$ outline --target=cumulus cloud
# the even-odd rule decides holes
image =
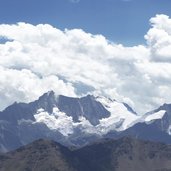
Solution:
[[[131,47],[126,47],[121,44],[117,44],[110,42],[102,35],[94,35],[87,33],[80,29],[65,30],[63,31],[46,24],[33,25],[26,23],[18,23],[13,25],[3,24],[0,25],[0,37],[7,41],[0,43],[0,109],[2,109],[15,101],[29,102],[35,99],[48,90],[53,90],[58,94],[62,94],[70,96],[79,96],[85,93],[91,93],[103,95],[122,101],[126,102],[136,109],[140,114],[166,102],[171,102],[171,79],[171,19],[165,15],[157,15],[150,19],[151,28],[145,36],[147,43],[146,45],[139,45]],[[81,86],[83,90],[81,93]]]
[[[152,28],[150,29],[145,37],[147,40],[148,45],[150,46],[152,55],[151,54],[152,60],[153,60],[161,62],[171,62],[171,19],[167,16],[162,14],[160,15],[156,15],[156,17],[151,18],[150,21]]]
[[[54,75],[44,76],[40,78],[38,75],[34,74],[31,70],[23,69],[19,70],[0,67],[0,94],[1,108],[3,108],[12,103],[15,101],[24,101],[28,102],[34,100],[40,96],[42,94],[50,90],[54,90],[57,94],[63,94],[72,96],[76,96],[75,95],[74,89],[70,83],[65,83],[56,76]]]

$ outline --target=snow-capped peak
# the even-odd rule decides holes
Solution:
[[[77,121],[73,119],[73,116],[69,115],[63,111],[59,110],[58,106],[54,107],[53,106],[53,111],[54,112],[50,113],[41,108],[37,110],[36,115],[35,113],[34,117],[36,121],[35,123],[43,123],[50,129],[54,131],[58,131],[65,136],[67,136],[71,134],[73,134],[75,129],[79,129],[80,131],[85,132],[91,134],[95,134],[102,135],[108,133],[108,132],[113,130],[118,131],[122,131],[128,128],[134,124],[139,118],[139,116],[135,115],[135,113],[129,111],[126,106],[122,103],[103,97],[94,97],[92,102],[97,105],[101,105],[109,112],[109,116],[104,117],[100,119],[98,124],[94,125],[86,118],[86,114],[84,115],[85,110],[82,114],[80,112],[80,115]],[[80,105],[82,104],[80,103],[75,103]],[[81,106],[81,111],[83,111],[82,107]],[[84,102],[88,103],[90,102],[84,101]],[[92,111],[94,110],[92,109],[88,109]],[[68,104],[64,104],[62,105],[66,105]],[[102,108],[97,108],[100,109]]]
[[[119,102],[115,101],[117,100],[112,100],[108,98],[98,96],[96,99],[98,101],[111,113],[110,117],[101,119],[100,122],[101,125],[106,125],[108,128],[113,126],[114,127],[117,123],[117,128],[114,128],[118,131],[122,131],[128,128],[134,124],[140,117],[141,116],[136,115],[135,112],[132,112],[128,110],[126,106],[123,103]]]

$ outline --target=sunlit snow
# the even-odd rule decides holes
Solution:
[[[154,113],[150,115],[145,118],[145,121],[148,122],[159,119],[161,119],[164,115],[166,111],[165,110],[161,110],[158,112]]]

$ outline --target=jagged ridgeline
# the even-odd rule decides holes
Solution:
[[[66,146],[83,146],[91,142],[97,141],[102,138],[117,138],[127,136],[135,137],[147,140],[158,141],[167,143],[171,143],[171,135],[170,137],[171,129],[171,104],[166,104],[151,112],[149,112],[141,116],[136,113],[128,104],[118,102],[115,100],[100,96],[96,97],[92,95],[88,95],[84,97],[78,98],[67,97],[62,95],[56,96],[54,92],[50,91],[41,96],[38,100],[27,104],[25,103],[15,103],[4,110],[5,111],[0,112],[0,130],[1,134],[0,139],[0,152],[6,152],[17,148],[40,138],[50,139],[58,142]]]

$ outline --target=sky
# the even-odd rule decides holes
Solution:
[[[162,14],[171,15],[171,4],[170,0],[0,0],[0,23],[7,23],[26,22],[34,24],[47,23],[52,25],[63,30],[66,28],[71,29],[76,28],[80,28],[87,32],[94,34],[102,34],[109,40],[127,45],[135,45],[138,43],[145,43],[144,39],[144,35],[150,27],[148,22],[150,18],[158,14]]]
[[[50,90],[54,90],[57,94],[61,94],[75,97],[87,94],[102,95],[127,103],[139,113],[142,114],[151,110],[165,103],[171,103],[171,0],[48,0],[33,0],[0,0],[0,86],[0,110],[15,102],[29,102],[34,100],[44,93]]]

